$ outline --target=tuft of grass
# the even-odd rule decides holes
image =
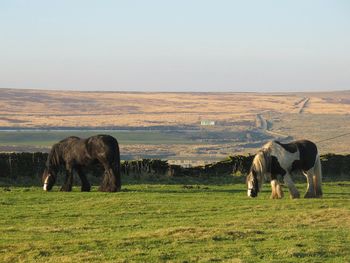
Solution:
[[[350,201],[350,182],[325,183],[323,199],[273,200],[269,199],[270,191],[267,186],[257,199],[246,198],[246,188],[244,184],[195,184],[178,182],[173,184],[124,184],[124,190],[118,193],[100,193],[95,186],[90,193],[80,192],[77,186],[69,193],[59,192],[56,186],[51,193],[44,192],[38,187],[16,187],[12,186],[0,187],[0,262],[24,261],[38,262],[170,262],[348,262],[350,258]],[[305,184],[297,184],[300,191],[305,190]]]

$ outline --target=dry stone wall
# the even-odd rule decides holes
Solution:
[[[208,176],[222,176],[235,174],[238,175],[244,175],[248,172],[254,156],[235,155],[237,156],[232,156],[225,160],[203,166],[199,166],[186,168],[176,165],[169,165],[167,161],[154,159],[147,159],[126,161],[122,161],[121,166],[122,175],[129,175],[141,177],[145,175],[170,176],[176,177],[189,176],[195,177]],[[7,178],[16,180],[19,177],[40,177],[44,169],[47,157],[47,153],[35,152],[37,153],[0,153],[0,178]],[[342,178],[346,180],[350,179],[350,155],[325,154],[321,157],[323,173],[325,178]],[[92,168],[94,175],[99,176],[101,169],[97,167]]]

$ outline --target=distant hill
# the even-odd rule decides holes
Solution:
[[[185,137],[200,144],[213,145],[221,145],[213,148],[233,146],[227,150],[228,154],[233,151],[241,153],[254,150],[265,141],[273,138],[283,140],[306,138],[316,141],[321,140],[350,131],[350,91],[307,93],[182,93],[108,92],[90,92],[6,89],[0,89],[0,129],[21,129],[28,128],[55,129],[59,128],[70,129],[143,129],[186,132]],[[350,151],[350,137],[345,137],[331,142],[322,146],[323,153],[329,151],[342,153]],[[198,131],[191,135],[189,131]]]
[[[300,107],[304,107],[302,112],[306,114],[337,114],[342,115],[350,113],[350,91],[336,92],[308,93],[233,93],[147,93],[125,92],[87,92],[34,90],[0,89],[0,127],[88,127],[121,126],[134,127],[199,125],[201,120],[211,120],[216,122],[236,124],[246,121],[254,121],[257,114],[266,112],[284,114],[300,113]],[[307,104],[303,104],[308,97]]]

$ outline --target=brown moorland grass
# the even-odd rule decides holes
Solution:
[[[163,126],[196,125],[204,119],[234,123],[238,121],[254,121],[256,114],[265,112],[296,113],[299,108],[298,102],[305,97],[310,98],[303,113],[322,114],[350,114],[350,92],[334,93],[287,94],[237,93],[146,93],[124,92],[87,92],[65,91],[29,90],[0,89],[0,127],[38,127],[49,126],[81,127],[122,126],[126,127],[137,126],[146,127],[159,125]]]
[[[346,133],[350,130],[350,91],[336,92],[304,93],[175,93],[115,92],[89,92],[0,89],[0,128],[45,128],[49,129],[57,127],[76,128],[103,128],[107,127],[132,129],[137,128],[166,130],[170,128],[186,132],[178,136],[187,141],[192,140],[190,144],[176,142],[176,145],[171,145],[174,138],[178,138],[176,134],[167,134],[170,140],[162,145],[144,140],[121,145],[127,152],[132,151],[135,157],[146,151],[151,153],[169,151],[164,156],[172,155],[178,157],[219,159],[230,154],[245,153],[254,153],[259,146],[268,139],[284,139],[289,140],[306,138],[317,142],[335,136]],[[320,145],[320,152],[349,153],[350,136],[328,142]],[[1,142],[1,150],[12,149],[16,150],[17,141]],[[200,125],[201,120],[215,120],[215,127],[204,127]],[[21,147],[32,147],[39,145],[21,143]],[[259,116],[267,122],[262,125]],[[197,129],[196,133],[191,134],[191,129]],[[139,137],[149,138],[145,135]]]

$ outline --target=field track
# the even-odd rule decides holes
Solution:
[[[350,229],[350,182],[325,183],[324,190],[325,194],[323,199],[269,200],[269,187],[265,187],[261,195],[256,199],[246,198],[245,185],[241,184],[229,185],[152,185],[148,184],[134,185],[125,185],[122,192],[112,194],[96,192],[82,193],[76,187],[72,193],[58,192],[58,187],[49,193],[44,192],[38,187],[20,187],[0,188],[0,262],[102,262],[258,262],[350,262]],[[297,187],[304,193],[305,183]]]

